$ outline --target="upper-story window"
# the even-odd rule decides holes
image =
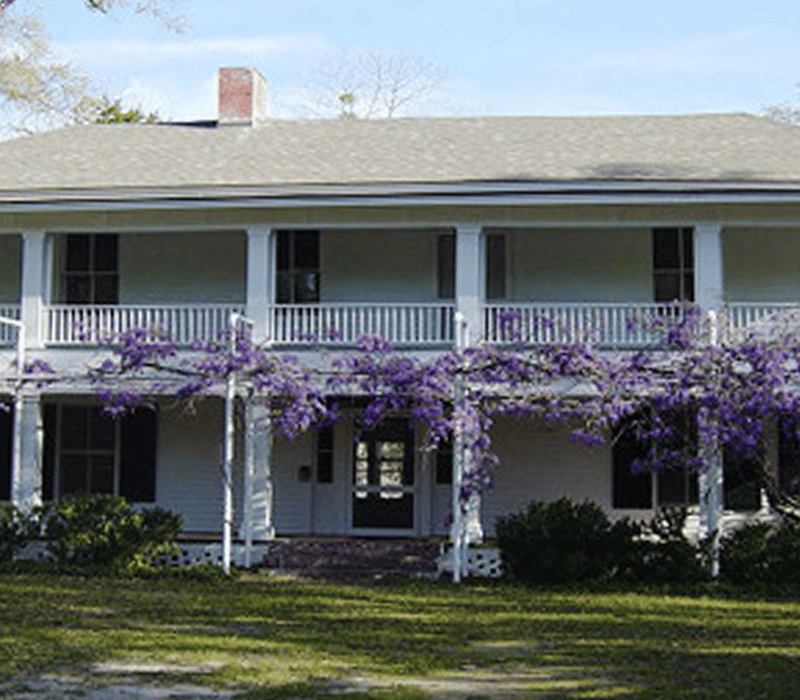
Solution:
[[[68,234],[65,239],[65,246],[63,260],[61,297],[67,304],[117,304],[119,297],[118,251],[118,234],[92,234]]]
[[[693,229],[689,227],[661,227],[652,229],[653,277],[654,301],[658,302],[687,301],[694,301]]]
[[[279,231],[277,235],[277,265],[276,298],[277,303],[314,303],[320,301],[320,252],[319,231],[303,230],[299,231]]]

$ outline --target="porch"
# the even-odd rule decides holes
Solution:
[[[581,341],[605,349],[637,349],[664,346],[667,329],[685,318],[687,307],[665,303],[617,302],[609,303],[515,302],[490,302],[482,307],[480,339],[489,344],[520,344],[527,346]],[[266,341],[277,347],[353,347],[363,335],[377,335],[401,349],[428,348],[448,349],[454,345],[455,303],[398,303],[326,302],[309,304],[274,304],[267,309]],[[150,329],[152,340],[168,339],[185,348],[198,341],[217,341],[226,333],[231,313],[247,313],[244,304],[75,305],[55,304],[41,308],[42,344],[47,347],[94,347],[130,329]],[[730,302],[723,310],[723,336],[733,340],[750,331],[786,330],[788,325],[800,323],[800,302]],[[16,340],[16,328],[0,324],[0,347],[11,347]],[[20,319],[20,304],[0,304],[0,317]]]

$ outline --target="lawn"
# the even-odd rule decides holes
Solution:
[[[491,698],[506,696],[540,698],[797,698],[800,686],[800,603],[759,601],[711,596],[686,597],[633,593],[598,593],[531,590],[506,584],[471,583],[459,588],[450,584],[422,582],[344,586],[248,575],[219,582],[114,579],[2,574],[0,578],[0,680],[43,672],[96,673],[143,673],[156,661],[171,679],[240,691],[243,698],[316,698],[347,691],[350,699]]]

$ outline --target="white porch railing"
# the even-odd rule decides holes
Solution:
[[[10,346],[16,344],[18,329],[14,327],[4,324],[0,324],[0,346]],[[19,304],[6,304],[0,304],[0,317],[20,320],[21,308]]]
[[[779,333],[786,330],[791,326],[797,327],[800,320],[800,303],[796,302],[732,302],[727,305],[727,328],[730,339],[742,338],[744,334],[750,332]]]
[[[309,344],[338,345],[353,344],[363,335],[376,335],[395,345],[444,345],[453,343],[453,325],[455,310],[454,304],[412,304],[326,303],[305,305],[285,304],[275,305],[269,311],[270,338],[277,344]]]
[[[685,308],[668,303],[558,303],[529,302],[525,303],[499,303],[484,307],[484,340],[490,343],[520,343],[532,345],[584,341],[603,347],[619,348],[662,345],[665,341],[666,329],[685,316]]]
[[[45,308],[45,343],[51,345],[67,345],[76,346],[97,344],[120,333],[133,329],[144,328],[151,330],[153,339],[167,337],[180,345],[188,345],[197,340],[216,340],[227,330],[231,312],[243,313],[243,306],[231,305],[162,305],[156,306],[122,305],[51,305]]]

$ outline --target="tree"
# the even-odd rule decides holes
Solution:
[[[25,13],[21,8],[24,3],[11,0],[0,0],[0,44],[4,50],[0,55],[0,100],[16,128],[25,131],[52,127],[72,123],[93,121],[101,111],[109,106],[92,83],[91,79],[73,66],[59,59],[52,50],[45,25],[42,20],[30,12]],[[175,10],[182,0],[151,0],[133,3],[126,0],[86,0],[87,6],[94,11],[107,12],[127,8],[136,13],[150,15],[177,32],[185,26],[185,18]]]
[[[765,115],[777,121],[790,124],[796,124],[800,123],[800,106],[794,105],[787,102],[783,102],[764,105],[763,110]],[[796,86],[800,91],[800,83]]]
[[[328,57],[320,64],[306,89],[304,110],[314,117],[331,118],[393,118],[412,106],[418,107],[441,91],[445,71],[431,61],[412,54],[388,54],[376,51],[365,51],[357,53],[343,51]]]
[[[102,98],[102,103],[93,121],[98,124],[105,123],[155,123],[159,121],[159,116],[157,112],[145,113],[141,107],[131,108],[124,108],[120,99],[112,101],[106,96]]]

